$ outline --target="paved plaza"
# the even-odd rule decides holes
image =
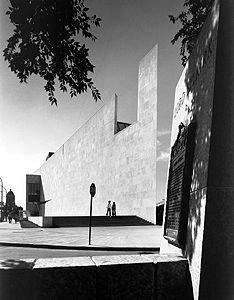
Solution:
[[[136,251],[140,249],[143,251],[148,249],[152,250],[153,249],[157,250],[160,246],[161,233],[162,227],[160,226],[134,226],[112,227],[93,227],[91,245],[88,245],[88,239],[89,227],[45,228],[21,228],[19,223],[13,224],[2,222],[0,225],[0,247],[0,259],[6,259],[8,250],[9,254],[15,252],[24,246],[34,248],[43,248],[47,250],[49,256],[54,256],[48,249],[66,249],[66,247],[71,249],[84,251],[80,253],[85,253],[85,251],[110,251],[110,252],[123,250],[131,248],[131,251]],[[25,253],[29,252],[28,248],[24,248],[19,251]],[[41,250],[41,257],[45,251]],[[32,254],[34,250],[30,250]]]

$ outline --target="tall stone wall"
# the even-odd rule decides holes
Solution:
[[[35,172],[41,176],[43,200],[53,199],[45,205],[45,216],[89,215],[89,204],[90,200],[89,187],[92,182],[96,184],[97,192],[93,202],[93,215],[105,215],[107,200],[116,201],[118,215],[137,215],[155,223],[156,197],[156,137],[157,115],[157,45],[142,59],[139,66],[138,103],[138,118],[136,122],[116,134],[117,110],[117,96],[115,96],[90,119],[50,158]]]
[[[211,13],[208,17],[188,62],[176,87],[171,143],[172,147],[177,137],[179,124],[183,122],[186,126],[192,122],[196,122],[195,148],[193,162],[192,180],[190,189],[188,218],[186,243],[184,249],[177,248],[163,236],[161,247],[161,253],[175,252],[185,255],[189,261],[194,293],[194,299],[232,299],[234,295],[234,289],[231,283],[232,273],[234,266],[234,257],[232,253],[234,238],[233,232],[234,224],[233,203],[234,179],[234,129],[233,125],[234,111],[233,98],[234,92],[233,88],[234,70],[234,39],[233,35],[234,25],[233,15],[234,9],[233,0],[215,0]]]
[[[234,17],[234,2],[231,0],[220,0],[219,21],[215,70],[215,79],[212,122],[212,128],[210,140],[210,150],[208,172],[208,196],[206,206],[206,211],[203,244],[201,274],[200,291],[200,299],[234,299],[233,271],[234,269],[234,255],[233,251],[234,239],[234,84]]]

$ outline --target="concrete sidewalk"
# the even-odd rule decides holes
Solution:
[[[84,249],[86,248],[111,250],[120,248],[145,250],[155,249],[160,247],[160,243],[162,231],[162,226],[134,226],[112,227],[96,227],[92,228],[92,233],[91,246],[88,245],[88,236],[89,228],[85,227],[47,228],[21,228],[19,224],[10,224],[3,221],[0,225],[0,245],[30,247],[55,248],[60,249],[64,248],[77,249]]]
[[[147,251],[151,247],[158,248],[160,244],[162,227],[158,226],[106,227],[93,227],[92,245],[88,247],[88,228],[81,227],[73,228],[21,228],[19,224],[0,223],[0,244],[8,244],[12,246],[2,246],[0,250],[2,257],[0,263],[0,276],[1,280],[0,299],[20,299],[24,300],[37,299],[110,299],[114,298],[123,299],[155,299],[155,297],[163,299],[171,294],[173,299],[192,299],[187,292],[191,290],[187,280],[189,272],[187,260],[177,256],[160,255],[155,251]],[[82,247],[86,247],[86,251],[67,251],[34,249],[38,247],[77,247],[77,250]],[[135,254],[129,251],[130,247],[135,249],[140,247],[146,251],[136,250]],[[122,249],[120,253],[108,252],[118,247]],[[101,254],[96,248],[101,247],[105,250]],[[23,246],[25,244],[32,245],[28,249]]]

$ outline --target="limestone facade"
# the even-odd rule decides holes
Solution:
[[[117,99],[116,95],[108,102],[91,118],[42,165],[34,174],[41,176],[41,197],[39,201],[52,200],[41,206],[45,216],[80,216],[89,215],[90,196],[89,188],[92,181],[96,186],[96,194],[93,201],[93,215],[105,215],[108,200],[116,202],[118,215],[136,215],[155,223],[156,213],[156,140],[157,118],[157,45],[141,60],[139,67],[138,98],[138,114],[136,122],[117,133]]]

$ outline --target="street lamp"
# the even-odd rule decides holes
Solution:
[[[7,191],[6,189],[3,185],[3,181],[1,177],[0,176],[1,186],[1,195],[0,210],[0,221],[3,221],[2,217],[3,219],[3,209],[4,205],[3,196],[3,190],[4,188],[7,195]]]
[[[1,177],[0,176],[1,186],[1,203],[3,203],[3,181]]]

